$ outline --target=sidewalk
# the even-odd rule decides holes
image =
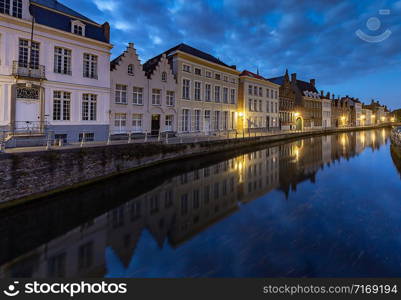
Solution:
[[[82,148],[88,148],[128,144],[150,143],[173,144],[184,144],[201,142],[237,139],[242,139],[266,137],[289,135],[299,133],[310,133],[314,132],[325,133],[331,133],[356,130],[380,128],[384,126],[390,126],[390,124],[385,125],[358,127],[327,128],[325,129],[308,129],[300,131],[292,131],[256,132],[241,132],[236,134],[235,132],[225,133],[218,136],[213,135],[207,136],[181,136],[168,138],[164,137],[151,137],[143,139],[133,139],[129,140],[128,135],[126,139],[95,142],[73,143],[66,144],[61,146],[55,145],[55,141],[50,141],[48,148],[48,140],[43,140],[43,146],[33,147],[25,147],[9,148],[5,149],[3,153],[11,153],[32,152],[53,150],[57,151],[58,150]]]

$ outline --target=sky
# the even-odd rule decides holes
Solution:
[[[121,54],[129,42],[133,42],[142,62],[178,44],[183,42],[217,57],[229,65],[236,65],[239,70],[247,69],[254,72],[259,69],[260,74],[268,78],[283,75],[286,69],[291,73],[297,73],[297,78],[308,81],[312,78],[316,79],[317,88],[336,95],[357,97],[367,104],[373,99],[378,100],[392,109],[401,108],[401,0],[352,0],[344,1],[320,0],[160,0],[58,0],[64,4],[99,23],[107,21],[111,24],[111,41],[114,46],[112,57]]]

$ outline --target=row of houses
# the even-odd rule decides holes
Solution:
[[[143,63],[142,63],[132,42],[121,55],[110,62],[112,45],[110,39],[110,27],[108,23],[99,24],[54,0],[0,0],[0,128],[8,138],[27,133],[42,135],[53,133],[55,138],[71,141],[88,140],[106,140],[108,136],[131,133],[159,135],[168,132],[183,135],[212,135],[222,131],[279,130],[299,130],[310,128],[320,128],[369,125],[390,121],[389,111],[377,101],[366,106],[357,99],[346,96],[341,98],[318,92],[315,80],[305,81],[299,80],[294,72],[290,77],[288,71],[281,77],[267,78],[248,70],[240,71],[233,65],[226,64],[214,56],[185,44],[180,44]]]

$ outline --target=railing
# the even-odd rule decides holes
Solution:
[[[26,62],[13,61],[13,65],[12,74],[14,76],[25,77],[30,78],[41,79],[45,79],[45,66],[41,65],[25,63]]]
[[[11,134],[14,135],[28,135],[41,134],[45,133],[46,130],[48,126],[48,122],[46,121],[16,121],[11,124]]]

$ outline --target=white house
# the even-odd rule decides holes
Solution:
[[[87,140],[104,140],[108,133],[110,85],[109,59],[112,46],[110,42],[110,28],[108,23],[101,25],[74,11],[55,0],[1,0],[0,6],[0,126],[7,131],[8,138],[26,134],[46,135],[50,134],[68,141],[77,141],[85,136]]]
[[[330,128],[331,126],[331,113],[332,115],[331,109],[332,103],[330,99],[327,99],[322,96],[321,98],[322,100],[322,122],[323,128]]]
[[[112,95],[110,99],[110,134],[141,133],[148,133],[154,135],[165,132],[175,132],[177,128],[176,94],[177,84],[169,63],[165,55],[160,56],[143,66],[140,61],[137,54],[133,43],[130,43],[126,51],[111,62],[111,83]]]

